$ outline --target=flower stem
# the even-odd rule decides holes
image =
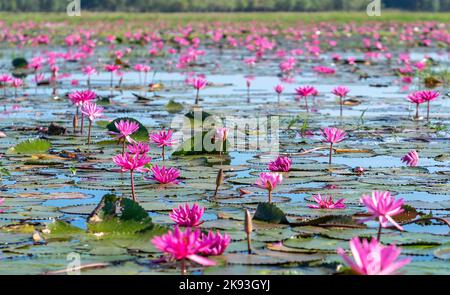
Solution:
[[[164,162],[165,160],[165,148],[163,145],[162,150],[162,158]]]
[[[247,233],[247,240],[248,254],[252,254],[251,238],[251,233]]]
[[[186,266],[185,261],[183,258],[180,262],[181,274],[182,275],[187,275],[187,270]]]
[[[195,105],[198,105],[199,103],[199,89],[197,89],[196,96]]]
[[[88,145],[92,144],[91,143],[91,134],[92,122],[93,121],[89,120],[88,133]]]
[[[333,164],[332,163],[333,146],[332,142],[330,145],[329,160],[329,165]]]
[[[309,114],[309,109],[307,96],[305,96],[305,102],[306,110]]]
[[[382,226],[380,222],[377,236],[377,240],[379,243],[381,238]]]
[[[133,201],[137,202],[136,201],[135,189],[134,184],[134,175],[133,170],[130,170],[131,185],[132,193],[132,197]]]
[[[125,152],[125,140],[123,140],[122,145],[122,156],[124,156]]]
[[[272,204],[272,190],[268,190],[268,203],[271,204]]]
[[[82,112],[81,117],[81,125],[80,132],[82,136],[84,132],[84,115]]]
[[[419,117],[419,104],[416,104],[416,113],[415,117],[418,121]]]
[[[427,104],[427,120],[429,123],[430,113],[430,101],[428,101]]]
[[[340,98],[340,117],[344,116],[343,115],[343,101],[341,96]]]

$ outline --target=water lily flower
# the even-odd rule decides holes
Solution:
[[[199,94],[200,90],[204,89],[207,85],[208,83],[205,79],[201,78],[194,78],[192,82],[193,87],[196,89],[196,96],[195,105],[198,105],[199,101]]]
[[[202,246],[200,252],[202,254],[208,256],[219,256],[223,254],[230,243],[231,239],[229,235],[225,234],[223,235],[218,232],[214,233],[213,231],[209,231],[208,234],[202,234],[201,241]]]
[[[220,150],[220,154],[222,154],[223,150],[225,149],[225,145],[228,138],[228,135],[229,129],[224,127],[225,128],[216,128],[214,138],[214,140],[219,141],[222,143]]]
[[[96,93],[90,90],[86,90],[82,91],[76,91],[68,94],[70,100],[76,107],[76,112],[73,121],[74,132],[76,132],[77,123],[78,121],[79,107],[83,106],[86,103],[90,102],[96,98]],[[84,126],[84,115],[82,112],[81,121],[81,127],[80,131],[82,135],[83,134]]]
[[[353,260],[348,256],[343,249],[339,248],[337,252],[352,269],[352,270],[361,275],[393,275],[402,267],[410,263],[411,259],[408,258],[397,260],[402,250],[394,245],[385,246],[378,242],[377,240],[373,239],[370,242],[364,238],[361,242],[359,237],[354,237],[349,242],[351,251],[353,255]]]
[[[332,163],[333,145],[342,141],[343,141],[346,135],[345,131],[337,128],[331,127],[329,127],[322,130],[322,134],[324,141],[325,142],[330,143],[329,164],[331,165]]]
[[[172,138],[173,133],[171,129],[167,131],[161,131],[161,132],[150,135],[150,139],[155,143],[156,143],[159,148],[162,148],[162,154],[163,162],[165,159],[165,147],[173,146],[176,142]]]
[[[150,150],[150,148],[146,143],[140,142],[132,144],[131,144],[127,146],[127,151],[132,154],[147,154]]]
[[[268,201],[270,205],[272,202],[272,192],[277,186],[277,185],[282,183],[283,177],[280,173],[273,173],[275,172],[268,173],[264,173],[264,172],[260,174],[259,179],[258,179],[255,184],[260,188],[269,190],[268,191]]]
[[[338,201],[334,202],[332,196],[323,196],[323,197],[319,194],[315,196],[313,196],[313,198],[316,202],[319,205],[315,205],[309,204],[308,207],[312,209],[345,209],[346,207],[344,203],[345,199],[339,199]]]
[[[91,86],[91,76],[97,73],[97,70],[93,67],[89,65],[86,66],[82,68],[82,72],[87,76],[87,83],[89,89]]]
[[[340,101],[340,115],[342,118],[343,112],[343,99],[347,96],[350,91],[347,87],[341,86],[337,86],[339,87],[334,88],[332,92],[335,95],[339,97]]]
[[[425,101],[422,96],[420,92],[418,91],[416,92],[414,92],[409,95],[408,95],[407,99],[411,102],[416,104],[416,112],[415,119],[418,120],[420,119],[419,112],[419,105],[425,102]]]
[[[138,131],[140,127],[139,124],[133,121],[123,120],[118,121],[120,122],[114,122],[114,124],[118,132],[110,131],[109,134],[114,135],[116,135],[115,139],[119,142],[123,143],[122,144],[122,154],[124,154],[125,148],[125,142],[134,143],[135,143],[135,140],[130,136],[133,134]]]
[[[165,166],[159,167],[158,165],[154,165],[151,169],[152,173],[151,179],[152,179],[162,184],[168,184],[173,183],[171,184],[176,184],[180,181],[178,179],[180,175],[180,171],[179,170],[172,167],[170,168],[166,168]]]
[[[279,156],[278,158],[273,161],[270,162],[268,167],[270,171],[275,172],[289,172],[291,168],[292,164],[292,160],[290,158],[286,157]]]
[[[91,142],[91,132],[92,124],[96,118],[100,118],[103,117],[103,112],[104,108],[99,106],[98,107],[96,103],[88,102],[81,107],[81,111],[83,115],[87,116],[89,121],[88,134],[88,146]]]
[[[167,254],[172,259],[180,261],[182,274],[186,274],[185,260],[190,260],[204,266],[212,266],[216,264],[215,262],[199,255],[204,246],[201,241],[201,231],[197,229],[187,228],[183,232],[177,227],[175,227],[174,231],[168,231],[168,233],[164,235],[153,238],[152,242],[157,249]]]
[[[282,94],[284,90],[284,86],[280,84],[276,86],[275,85],[274,89],[278,96],[278,105],[280,104],[281,94]]]
[[[407,164],[407,166],[414,167],[418,166],[419,158],[419,156],[417,152],[418,151],[412,150],[409,152],[403,158],[402,156],[401,161]]]
[[[132,192],[132,197],[135,202],[136,198],[134,182],[134,172],[140,172],[144,173],[148,171],[148,169],[144,167],[151,161],[151,158],[144,154],[141,155],[137,154],[132,154],[127,153],[113,157],[113,161],[117,166],[121,167],[121,171],[124,172],[130,171],[131,186]]]
[[[13,79],[14,78],[7,74],[4,74],[0,75],[0,82],[2,87],[3,87],[4,91],[4,95],[6,98],[6,93],[7,85],[11,83]]]
[[[440,93],[436,91],[430,90],[422,90],[424,91],[419,91],[418,94],[422,99],[425,102],[427,102],[427,121],[429,121],[430,115],[430,102],[436,100],[440,95]]]
[[[143,84],[146,85],[147,81],[147,73],[151,71],[151,67],[147,65],[141,64],[136,64],[134,67],[134,68],[138,73],[139,71],[139,79],[142,84],[142,80],[141,73],[144,73],[144,79]]]
[[[105,71],[109,72],[111,73],[110,86],[112,89],[113,87],[113,81],[114,73],[118,72],[121,68],[121,66],[113,64],[106,64],[104,67]]]
[[[324,66],[317,66],[312,69],[316,72],[316,73],[326,75],[332,75],[336,73],[336,71],[335,69]]]
[[[17,97],[17,89],[23,86],[24,82],[22,79],[18,78],[13,78],[11,82],[11,86],[15,89],[15,97]]]
[[[353,173],[354,172],[358,175],[364,175],[365,171],[366,170],[362,167],[357,167],[353,169]]]
[[[205,211],[205,207],[199,207],[198,204],[194,204],[191,208],[187,203],[183,206],[181,205],[177,208],[173,209],[169,216],[173,221],[177,223],[178,226],[187,227],[198,227],[203,223],[201,219]]]
[[[397,215],[403,212],[403,208],[404,202],[402,198],[397,200],[387,191],[373,191],[371,196],[363,195],[359,201],[365,205],[372,217],[362,220],[362,222],[368,221],[377,218],[379,222],[379,230],[377,240],[380,240],[381,234],[381,229],[388,227],[389,223],[390,223],[400,230],[404,230],[392,217]]]
[[[312,86],[303,86],[295,89],[296,92],[298,96],[305,99],[305,104],[307,112],[309,112],[308,101],[308,96],[312,96],[317,94],[318,92],[316,88]]]

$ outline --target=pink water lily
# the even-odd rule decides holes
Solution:
[[[173,221],[177,223],[178,226],[187,227],[196,227],[200,226],[203,222],[201,219],[205,211],[205,207],[199,207],[198,204],[193,204],[192,208],[187,202],[184,206],[181,205],[177,208],[173,209],[169,216]]]
[[[138,131],[140,127],[138,123],[133,121],[125,120],[121,120],[118,122],[114,122],[114,124],[118,132],[112,131],[109,132],[109,134],[117,136],[114,139],[118,141],[120,143],[122,143],[122,154],[124,154],[125,150],[125,144],[126,142],[131,143],[135,143],[136,141],[130,136],[133,134]]]
[[[209,231],[208,234],[202,234],[201,238],[201,242],[202,246],[200,252],[202,254],[208,256],[218,256],[223,254],[230,243],[231,239],[229,235],[225,234],[223,235],[219,232],[214,233],[213,231]]]
[[[440,95],[440,93],[436,91],[430,90],[422,90],[424,91],[419,91],[418,94],[422,99],[425,102],[427,102],[427,121],[429,121],[430,117],[430,102],[436,100]]]
[[[15,89],[15,97],[17,97],[17,89],[23,86],[24,82],[22,79],[18,78],[13,78],[11,82],[11,86]]]
[[[214,138],[215,141],[219,141],[221,142],[220,153],[221,155],[225,148],[226,142],[228,138],[229,129],[224,127],[225,128],[216,128]]]
[[[332,92],[335,95],[339,97],[340,101],[340,115],[342,118],[343,114],[343,106],[344,102],[343,99],[347,96],[350,91],[349,88],[343,86],[339,86],[335,88],[334,88]]]
[[[419,160],[419,156],[417,152],[418,151],[412,150],[411,151],[407,153],[404,157],[401,158],[401,161],[405,163],[409,166],[411,167],[415,167],[418,166]]]
[[[113,157],[113,161],[117,166],[121,167],[121,171],[124,172],[130,171],[130,177],[132,193],[132,197],[135,202],[136,198],[134,182],[134,172],[140,172],[144,173],[148,171],[148,169],[144,167],[151,161],[151,158],[144,154],[141,155],[137,154],[132,154],[127,153]]]
[[[172,138],[173,133],[171,129],[167,131],[163,131],[150,135],[150,140],[157,144],[158,147],[162,148],[162,154],[163,162],[165,159],[165,147],[173,146],[176,142]]]
[[[150,148],[146,143],[140,142],[132,144],[131,144],[127,146],[127,151],[132,154],[147,154],[150,150]]]
[[[424,103],[425,101],[422,96],[420,92],[418,91],[416,92],[414,92],[409,95],[408,95],[407,99],[411,102],[416,104],[416,113],[414,118],[417,120],[420,118],[419,113],[419,108],[420,104]]]
[[[212,266],[216,264],[215,262],[199,255],[204,247],[201,240],[201,231],[197,229],[187,228],[183,231],[176,227],[175,227],[174,231],[169,231],[167,234],[153,238],[152,241],[153,245],[160,251],[165,253],[172,259],[180,261],[182,274],[186,274],[185,260],[190,260],[204,266]]]
[[[91,102],[97,97],[96,93],[90,90],[86,90],[82,91],[78,91],[72,92],[68,95],[70,100],[76,107],[76,112],[73,121],[74,132],[76,132],[77,124],[78,120],[79,108],[83,106],[85,104],[89,102]],[[83,134],[84,126],[84,116],[85,116],[82,112],[81,121],[81,126],[80,133]]]
[[[277,94],[278,98],[278,105],[280,105],[281,95],[282,94],[284,90],[284,86],[280,84],[276,86],[275,85],[274,89]]]
[[[404,266],[410,263],[411,259],[408,258],[397,260],[402,250],[394,245],[384,246],[375,239],[369,241],[363,238],[362,243],[359,237],[354,237],[349,241],[350,248],[353,256],[353,260],[348,256],[342,248],[337,249],[337,252],[352,269],[355,273],[362,275],[389,275],[396,274],[397,271]]]
[[[88,146],[91,142],[91,135],[92,123],[93,123],[95,119],[103,117],[103,113],[104,109],[103,107],[97,106],[97,104],[91,102],[87,102],[81,107],[81,111],[83,115],[87,116],[89,121],[88,132]]]
[[[375,218],[379,220],[379,230],[377,240],[380,240],[381,234],[381,229],[388,227],[389,223],[390,223],[400,230],[404,230],[392,217],[397,215],[403,212],[403,208],[404,202],[402,198],[397,200],[387,191],[373,191],[371,196],[363,195],[359,202],[364,204],[368,210],[372,217],[362,220],[362,222],[372,220]]]
[[[151,169],[152,174],[151,179],[156,181],[162,184],[176,184],[180,181],[178,179],[180,176],[180,172],[179,170],[172,167],[168,168],[164,166],[160,167],[158,165],[154,165]]]
[[[89,65],[86,66],[82,68],[82,72],[87,76],[87,83],[89,89],[91,86],[91,76],[97,73],[97,70],[93,67]]]
[[[198,105],[199,103],[199,96],[200,90],[204,89],[207,85],[208,83],[205,79],[201,78],[194,78],[192,82],[193,87],[196,89],[196,96],[195,105]]]
[[[308,96],[313,96],[317,95],[318,92],[316,88],[312,86],[303,86],[295,89],[296,92],[298,96],[305,99],[305,104],[307,112],[309,112],[308,101]]]
[[[334,202],[332,196],[323,196],[323,197],[319,194],[315,196],[313,196],[313,198],[318,205],[314,205],[310,204],[307,206],[312,209],[345,209],[346,207],[347,206],[343,203],[346,199],[339,199],[338,201]]]
[[[324,142],[330,143],[329,162],[330,166],[332,163],[333,145],[340,142],[344,140],[346,135],[345,131],[337,128],[331,127],[327,127],[329,128],[324,128],[322,131],[322,135]]]
[[[272,173],[261,173],[258,180],[254,183],[260,188],[269,190],[268,191],[268,201],[270,205],[272,202],[272,194],[273,190],[277,187],[277,185],[281,184],[283,179],[282,175],[279,173],[270,172]]]
[[[121,66],[120,65],[110,64],[106,64],[104,67],[105,71],[110,72],[111,74],[110,83],[110,87],[113,88],[113,83],[114,73],[117,73],[121,68]]]
[[[275,160],[270,162],[268,167],[270,171],[275,172],[289,172],[291,168],[292,164],[292,160],[290,158],[281,156],[278,156]]]

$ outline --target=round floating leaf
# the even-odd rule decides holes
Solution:
[[[12,66],[16,69],[23,69],[27,68],[28,64],[28,62],[25,58],[21,57],[19,57],[12,60]]]
[[[51,148],[51,144],[49,141],[42,139],[29,139],[18,144],[10,150],[13,152],[19,154],[36,154],[45,153]]]
[[[173,114],[181,112],[183,109],[184,108],[182,104],[180,103],[175,102],[174,100],[170,100],[166,106],[166,110],[171,114]]]
[[[273,204],[265,203],[260,203],[257,208],[256,212],[254,216],[254,220],[264,221],[267,222],[277,224],[289,224],[289,223],[283,211],[282,211],[277,207]]]

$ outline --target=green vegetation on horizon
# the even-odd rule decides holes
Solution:
[[[423,12],[383,11],[381,17],[370,17],[364,12],[273,12],[235,13],[128,13],[82,12],[81,17],[69,17],[64,13],[28,13],[12,14],[4,12],[0,12],[0,20],[10,23],[21,21],[50,22],[68,22],[74,24],[82,24],[87,22],[112,21],[110,22],[121,20],[128,22],[144,22],[161,21],[171,23],[215,22],[248,22],[252,21],[278,23],[281,24],[293,24],[301,22],[335,22],[339,23],[348,22],[359,22],[390,21],[405,22],[428,21],[448,22],[450,18],[450,12],[435,13]]]

